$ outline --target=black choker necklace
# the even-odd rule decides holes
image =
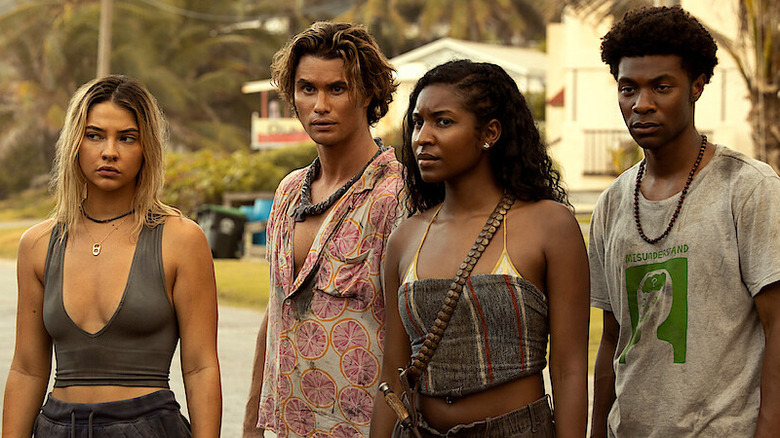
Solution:
[[[698,155],[692,167],[684,187],[680,195],[676,208],[668,225],[663,234],[656,238],[651,239],[646,236],[641,225],[639,211],[639,197],[641,181],[643,176],[646,159],[640,163],[636,179],[634,195],[634,214],[636,226],[640,235],[644,241],[651,244],[655,244],[667,236],[670,232],[680,212],[684,200],[688,190],[694,178],[694,175],[701,162],[706,147],[707,139],[706,135],[701,135],[702,140]]]
[[[102,224],[114,221],[125,217],[129,215],[134,213],[134,209],[112,218],[106,219],[97,219],[92,217],[88,215],[82,205],[80,209],[85,218],[93,222]]]
[[[300,204],[294,208],[293,215],[294,222],[304,222],[307,216],[317,216],[328,210],[337,200],[341,198],[344,194],[362,175],[368,166],[383,152],[390,149],[381,145],[381,142],[377,142],[379,147],[376,153],[366,164],[361,170],[325,200],[317,204],[312,204],[311,191],[311,185],[314,179],[318,174],[321,167],[319,157],[316,157],[309,168],[305,177],[301,191]]]

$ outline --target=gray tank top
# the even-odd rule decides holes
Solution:
[[[62,226],[56,226],[51,234],[45,267],[43,317],[44,324],[53,342],[56,361],[55,387],[103,385],[157,387],[168,388],[169,371],[172,357],[179,338],[177,319],[172,304],[167,296],[162,261],[162,238],[163,224],[153,228],[143,227],[139,236],[130,271],[122,298],[114,314],[104,328],[93,334],[84,331],[73,322],[65,310],[62,294],[64,253],[67,240],[67,232],[61,240]]]

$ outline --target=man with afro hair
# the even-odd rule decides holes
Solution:
[[[592,217],[589,246],[592,306],[603,309],[604,330],[596,362],[592,437],[723,437],[778,436],[780,429],[780,239],[776,229],[780,215],[780,179],[769,166],[707,139],[694,126],[694,106],[714,72],[717,47],[711,35],[694,17],[679,7],[654,7],[630,11],[602,38],[601,55],[617,82],[619,107],[631,135],[644,152],[644,160],[619,176],[599,198]]]

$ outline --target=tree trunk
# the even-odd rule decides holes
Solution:
[[[769,90],[760,91],[754,90],[751,94],[753,105],[749,117],[753,130],[753,138],[756,149],[754,154],[757,158],[770,164],[779,175],[780,173],[780,126],[777,125],[780,118],[780,97],[774,87],[768,87]]]

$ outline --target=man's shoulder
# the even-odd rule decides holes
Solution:
[[[609,209],[610,205],[613,205],[628,197],[633,197],[633,192],[639,163],[626,170],[616,177],[598,197],[594,211],[595,212],[605,209]]]
[[[750,157],[743,153],[722,145],[716,145],[716,159],[731,175],[735,175],[741,178],[755,179],[772,178],[778,178],[777,173],[766,163]]]
[[[302,184],[309,166],[297,169],[296,169],[291,172],[285,176],[279,184],[277,190],[277,196],[283,196],[288,194],[292,191],[298,192]]]
[[[378,156],[371,164],[367,170],[368,182],[375,192],[388,192],[396,194],[403,188],[403,167],[400,162],[396,159],[394,150],[390,148]]]

